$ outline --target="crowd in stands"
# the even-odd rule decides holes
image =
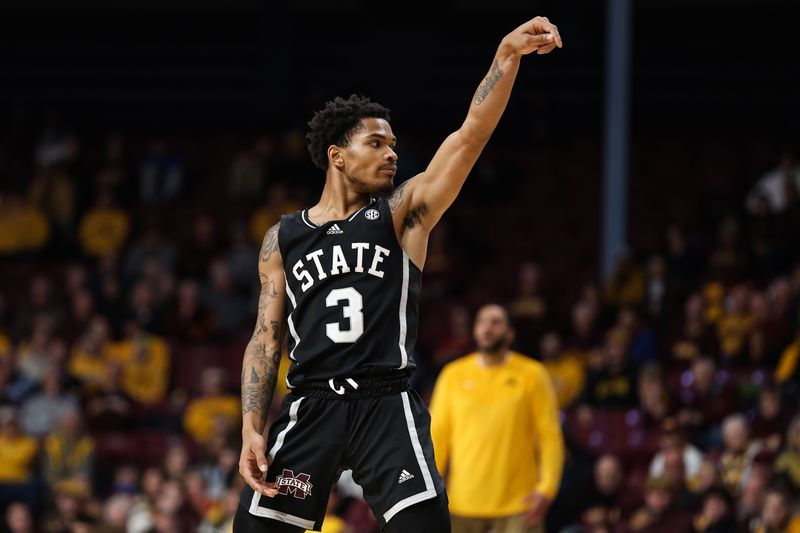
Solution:
[[[0,532],[229,532],[243,482],[238,474],[240,423],[239,373],[243,351],[253,327],[258,290],[257,257],[263,233],[282,214],[312,203],[323,178],[310,165],[301,133],[214,142],[197,147],[156,138],[138,145],[118,133],[93,143],[52,124],[18,155],[0,149],[0,506]],[[622,251],[608,281],[577,276],[569,291],[550,281],[559,275],[543,257],[559,251],[546,248],[535,258],[496,222],[514,210],[507,223],[549,227],[514,191],[536,189],[519,176],[508,179],[509,195],[497,194],[509,172],[521,171],[488,152],[471,185],[432,235],[423,282],[416,387],[426,400],[442,365],[473,350],[472,312],[490,300],[508,305],[517,332],[514,349],[542,361],[554,379],[568,452],[562,488],[548,516],[548,531],[585,532],[800,532],[800,263],[800,169],[790,155],[739,195],[729,213],[716,219],[705,242],[680,224],[668,224],[658,249]],[[373,533],[377,526],[352,483],[343,482],[331,497],[325,532]],[[279,378],[279,397],[287,392]]]

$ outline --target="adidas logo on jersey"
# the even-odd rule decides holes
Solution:
[[[398,484],[402,484],[404,482],[414,478],[414,475],[410,473],[407,470],[403,469],[399,477]]]
[[[330,235],[331,234],[343,234],[343,231],[339,228],[338,224],[335,224],[329,228],[326,233],[326,234]]]

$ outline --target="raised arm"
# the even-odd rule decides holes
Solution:
[[[458,130],[447,137],[434,156],[425,171],[405,183],[393,193],[390,202],[394,210],[395,226],[401,239],[406,230],[418,226],[429,232],[456,197],[466,178],[489,139],[506,107],[519,67],[521,57],[534,52],[545,54],[563,45],[557,27],[544,17],[537,17],[520,26],[503,38],[488,72],[473,96],[466,119]]]
[[[284,331],[284,317],[285,279],[278,244],[279,223],[266,232],[259,258],[259,273],[261,286],[255,330],[244,352],[241,387],[243,421],[242,432],[243,442],[239,465],[240,474],[254,490],[270,497],[277,493],[277,487],[262,480],[268,466],[264,433],[268,412],[273,398],[281,356]]]

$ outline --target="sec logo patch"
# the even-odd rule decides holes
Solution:
[[[375,220],[379,218],[380,214],[378,210],[374,209],[370,209],[365,212],[365,217],[369,220]]]

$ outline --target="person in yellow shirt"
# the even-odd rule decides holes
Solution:
[[[82,217],[79,227],[79,239],[83,250],[86,255],[94,257],[115,254],[120,251],[128,235],[130,224],[129,216],[125,211],[115,206],[110,192],[103,192],[98,195],[96,205]]]
[[[6,485],[27,483],[32,481],[35,471],[36,463],[38,456],[38,445],[34,438],[23,434],[20,430],[16,408],[11,406],[0,407],[0,484]]]
[[[586,378],[585,365],[581,358],[573,352],[564,352],[559,334],[554,331],[549,331],[543,336],[540,342],[540,357],[552,380],[560,409],[566,409],[579,397],[585,384]]]
[[[170,356],[167,343],[159,337],[147,334],[143,331],[137,331],[125,340],[117,344],[113,352],[112,358],[119,363],[122,369],[121,387],[123,391],[134,400],[145,406],[154,406],[165,399],[170,372]]]
[[[112,350],[112,344],[110,340],[110,329],[107,319],[101,316],[96,316],[91,321],[86,331],[73,347],[68,364],[68,371],[70,375],[80,381],[87,392],[98,390],[102,381],[107,376],[107,367]]]
[[[34,206],[26,205],[21,195],[16,192],[11,192],[4,198],[0,195],[0,255],[9,255],[37,250],[41,248],[47,243],[49,236],[49,224],[43,212]]]
[[[478,350],[445,366],[437,380],[431,402],[431,427],[437,467],[446,479],[453,533],[525,533],[543,531],[544,517],[559,488],[564,459],[564,445],[560,425],[557,399],[548,371],[537,361],[509,350],[514,334],[507,311],[498,304],[483,306],[477,313],[473,332]]]
[[[241,401],[239,395],[226,394],[224,390],[224,374],[220,368],[206,368],[202,375],[202,396],[189,402],[184,415],[184,427],[189,435],[200,444],[207,442],[217,432],[234,432],[241,420]]]

